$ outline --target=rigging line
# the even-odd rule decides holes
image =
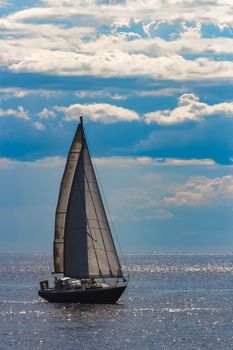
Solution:
[[[112,228],[113,228],[114,235],[116,238],[117,244],[121,254],[122,260],[125,266],[125,268],[128,278],[130,277],[129,271],[127,267],[126,261],[121,247],[118,237],[115,226],[112,219],[111,215],[106,199],[103,188],[101,182],[99,174],[95,163],[93,157],[92,158],[90,157],[92,159],[92,163],[97,177],[99,186],[101,190],[103,199],[104,199],[104,203],[108,213]],[[88,146],[89,142],[87,137],[85,134],[86,141]],[[91,156],[91,154],[90,147],[89,146],[88,149]]]
[[[90,233],[86,231],[87,235],[94,241],[97,242],[97,239],[93,238]]]

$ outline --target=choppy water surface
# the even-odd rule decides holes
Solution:
[[[44,254],[0,254],[0,349],[104,349],[175,349],[212,349],[233,349],[233,255],[129,255],[125,257],[131,276],[130,282],[127,289],[119,303],[115,305],[97,305],[51,304],[45,302],[37,296],[38,284],[40,280],[46,279],[50,276],[52,256]]]

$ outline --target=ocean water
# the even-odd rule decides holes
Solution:
[[[50,277],[52,258],[47,254],[0,254],[0,349],[95,349],[182,349],[186,350],[211,349],[233,349],[233,255],[126,255],[125,258],[131,277],[128,287],[118,304],[114,305],[49,304],[38,297],[37,292],[40,280]]]

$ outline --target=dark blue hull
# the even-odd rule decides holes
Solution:
[[[56,303],[75,303],[98,304],[114,304],[120,297],[125,290],[126,286],[117,286],[115,287],[92,288],[83,290],[82,289],[72,290],[60,291],[53,289],[43,289],[38,291],[39,296],[43,298],[49,302]]]

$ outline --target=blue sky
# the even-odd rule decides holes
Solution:
[[[51,251],[53,236],[54,214],[60,181],[66,156],[80,113],[84,116],[86,134],[123,251],[159,251],[163,252],[198,251],[233,251],[232,219],[233,181],[233,143],[232,139],[233,121],[233,33],[232,16],[233,6],[231,0],[196,1],[118,0],[113,1],[95,0],[60,0],[16,1],[0,0],[0,170],[0,191],[1,251]]]

